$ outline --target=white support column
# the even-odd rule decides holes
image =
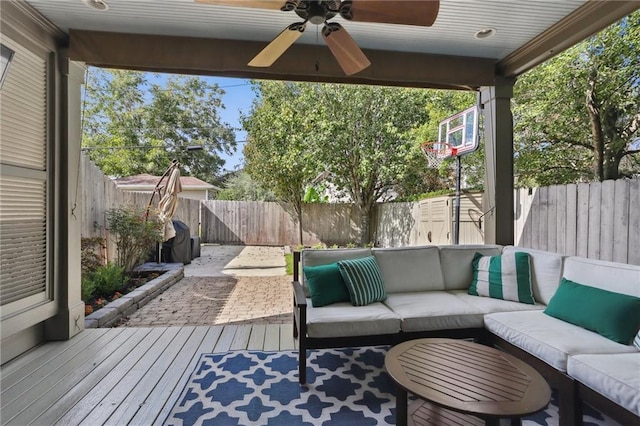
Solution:
[[[513,85],[515,81],[511,79],[497,79],[495,86],[481,88],[481,104],[483,109],[484,119],[485,151],[485,184],[483,204],[486,214],[483,219],[484,240],[486,244],[512,245],[514,241],[514,201],[513,188],[514,184],[513,149],[513,120],[510,108],[510,101],[513,95]]]
[[[85,68],[83,64],[69,60],[65,51],[59,51],[59,89],[56,94],[60,125],[56,137],[60,139],[56,144],[59,148],[56,157],[56,173],[59,177],[56,188],[57,195],[56,210],[57,217],[55,234],[56,254],[56,299],[59,309],[58,314],[45,322],[45,340],[60,340],[69,339],[84,329],[84,304],[81,298],[81,248],[80,250],[82,208],[80,204],[81,186],[79,173],[81,136],[81,87],[84,82]]]

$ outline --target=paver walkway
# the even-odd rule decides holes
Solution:
[[[201,256],[185,267],[185,277],[162,294],[122,322],[119,326],[139,327],[236,324],[284,324],[292,322],[292,301],[291,278],[285,274],[283,249],[279,247],[256,247],[207,245],[202,247]]]

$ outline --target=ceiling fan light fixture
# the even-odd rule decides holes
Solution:
[[[474,36],[477,39],[485,39],[491,37],[495,35],[497,31],[495,28],[485,28],[476,32]]]
[[[103,0],[82,0],[83,3],[88,6],[96,10],[101,11],[107,11],[109,8],[108,4]]]

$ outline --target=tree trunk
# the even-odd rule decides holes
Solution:
[[[589,118],[592,137],[592,142],[594,157],[594,177],[600,181],[604,180],[605,176],[604,171],[604,138],[602,128],[602,124],[599,107],[596,97],[596,82],[597,72],[594,68],[590,73],[588,79],[585,103]]]
[[[365,247],[370,241],[369,235],[370,233],[370,227],[369,208],[365,207],[360,207],[360,246]]]
[[[304,245],[303,240],[303,231],[302,218],[303,214],[302,209],[302,205],[300,204],[295,207],[296,212],[297,216],[298,225],[299,237],[299,245],[302,246]]]

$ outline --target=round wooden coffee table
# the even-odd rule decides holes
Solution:
[[[385,358],[386,370],[397,385],[396,425],[405,425],[409,423],[429,425],[446,424],[445,420],[453,417],[462,424],[499,424],[499,419],[511,419],[511,424],[521,424],[521,417],[534,413],[544,408],[550,401],[551,391],[545,380],[535,369],[511,355],[490,347],[462,340],[452,339],[419,339],[402,343],[390,349]],[[422,399],[407,407],[407,391]]]

